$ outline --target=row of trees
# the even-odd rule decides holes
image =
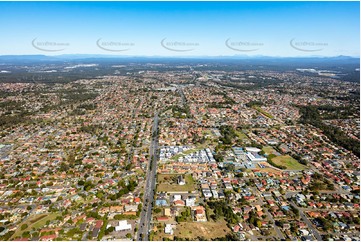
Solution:
[[[304,124],[310,124],[322,130],[325,135],[333,142],[338,145],[344,148],[353,152],[356,156],[360,157],[360,143],[356,140],[349,137],[339,128],[334,126],[327,125],[323,123],[318,109],[314,106],[301,106],[300,109],[301,117],[300,121]]]

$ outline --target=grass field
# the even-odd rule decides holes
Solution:
[[[272,159],[273,162],[278,165],[282,165],[288,167],[285,169],[290,170],[301,170],[305,169],[305,166],[301,164],[296,160],[290,156],[288,155],[284,155],[286,156],[278,156]]]
[[[159,229],[154,235],[151,241],[161,241],[164,239],[162,238],[166,238],[172,240],[173,240],[173,235],[165,234],[164,231],[164,227],[163,229]]]
[[[181,174],[158,174],[157,185],[157,191],[172,192],[187,191],[191,191],[195,190],[195,186],[194,181],[191,175],[186,173],[185,178],[186,184],[184,185],[178,185],[177,182],[173,182],[173,179],[178,177]]]
[[[227,227],[227,226],[226,222],[224,220],[220,220],[216,222],[182,222],[178,224],[174,232],[174,235],[178,237],[186,239],[187,238],[191,240],[195,240],[198,236],[203,237],[208,240],[210,240],[219,237],[223,237],[232,231]]]
[[[271,119],[275,118],[270,114],[258,106],[253,106],[253,108],[265,116]]]
[[[51,221],[61,214],[62,213],[53,213],[49,214],[45,214],[47,216],[44,216],[44,214],[41,214],[31,216],[17,227],[17,229],[11,238],[13,239],[19,236],[21,237],[23,232],[32,230],[36,230],[43,227],[46,223],[47,221]],[[28,228],[24,230],[21,230],[21,226],[24,224],[28,224]]]
[[[274,147],[268,146],[264,146],[262,149],[267,155],[271,154],[275,154],[278,152],[272,148]]]
[[[249,140],[249,137],[248,139],[247,135],[240,131],[236,130],[235,132],[240,140]]]

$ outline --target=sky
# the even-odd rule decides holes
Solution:
[[[73,54],[91,54],[141,56],[232,56],[236,55],[289,57],[294,56],[337,56],[342,55],[359,57],[360,47],[360,2],[35,2],[0,2],[0,24],[1,28],[0,55],[13,55],[36,54],[50,55]]]

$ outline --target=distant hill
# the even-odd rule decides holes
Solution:
[[[183,61],[188,59],[191,60],[253,60],[251,61],[260,60],[258,61],[264,60],[282,62],[289,62],[287,61],[296,62],[301,62],[308,61],[306,62],[341,61],[346,61],[359,62],[361,58],[346,56],[324,57],[320,56],[300,57],[280,57],[264,56],[260,55],[256,56],[239,55],[227,56],[191,56],[179,57],[175,56],[173,57],[151,56],[120,56],[112,55],[90,54],[66,54],[62,55],[53,56],[41,55],[0,55],[0,61],[26,61],[30,60],[37,61],[60,61],[72,60],[103,59],[110,59],[108,60],[120,59],[143,60],[175,60],[181,60]]]

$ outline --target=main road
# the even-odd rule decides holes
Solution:
[[[158,122],[159,118],[156,110],[154,118],[152,129],[152,140],[150,145],[149,156],[149,162],[147,167],[145,188],[144,189],[144,194],[143,207],[140,216],[140,220],[136,240],[141,241],[141,240],[148,241],[149,239],[150,224],[152,216],[152,210],[154,197],[156,177],[157,163],[158,160],[157,153],[159,142],[158,137],[159,133],[158,128]]]

